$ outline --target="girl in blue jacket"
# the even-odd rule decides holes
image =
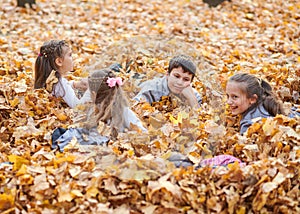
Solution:
[[[230,77],[226,87],[227,102],[233,115],[241,115],[242,117],[240,123],[240,135],[246,132],[249,126],[253,125],[253,119],[258,118],[262,118],[273,117],[279,114],[285,114],[283,108],[283,104],[276,96],[272,89],[271,85],[266,81],[251,74],[245,73],[239,73]],[[294,107],[290,112],[288,116],[293,117],[300,116],[300,112],[299,114]]]

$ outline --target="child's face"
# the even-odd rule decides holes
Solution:
[[[184,72],[184,71],[181,66],[177,68],[175,68],[169,73],[167,73],[168,86],[171,92],[175,94],[180,94],[184,88],[188,87],[191,83],[193,76],[192,74],[188,72]]]
[[[72,51],[70,47],[63,47],[64,58],[58,58],[56,62],[58,66],[58,72],[63,76],[68,73],[68,72],[73,71],[73,66]]]
[[[236,115],[244,113],[250,106],[256,102],[256,98],[254,97],[251,98],[247,98],[247,94],[243,91],[242,91],[241,87],[242,87],[241,83],[240,83],[233,81],[229,81],[227,84],[226,88],[227,100],[227,104],[229,105],[233,115]]]

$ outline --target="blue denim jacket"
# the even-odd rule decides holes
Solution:
[[[91,129],[89,130],[82,128],[70,128],[68,129],[58,128],[56,129],[55,129],[52,135],[52,143],[51,148],[54,149],[58,148],[60,152],[63,152],[65,147],[70,143],[73,138],[76,138],[78,143],[81,145],[105,145],[110,140],[109,138],[105,136],[101,136],[98,132],[96,128]]]
[[[274,117],[263,107],[262,103],[255,108],[247,112],[243,115],[241,120],[240,123],[240,134],[242,134],[246,132],[249,127],[253,124],[253,119],[261,117],[262,118]],[[292,118],[299,117],[300,119],[300,112],[298,112],[296,107],[292,107],[289,114],[288,113],[288,117]]]
[[[240,123],[240,134],[242,134],[246,132],[249,127],[253,124],[253,119],[261,117],[261,118],[265,118],[272,117],[263,106],[262,104],[259,104],[257,107],[247,112],[243,115],[241,120]]]

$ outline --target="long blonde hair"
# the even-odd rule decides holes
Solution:
[[[115,78],[116,76],[112,70],[108,68],[96,70],[88,78],[90,92],[96,96],[94,102],[95,106],[93,114],[91,114],[90,122],[96,125],[100,121],[107,123],[113,128],[117,131],[123,126],[124,122],[123,111],[124,113],[124,108],[128,107],[128,101],[121,87],[117,84],[111,88],[107,82],[108,78]]]

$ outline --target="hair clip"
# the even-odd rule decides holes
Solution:
[[[261,88],[262,86],[262,79],[257,77],[258,83]]]
[[[113,78],[109,78],[109,76],[106,82],[111,89],[112,87],[116,86],[116,84],[120,86],[123,85],[122,79],[119,77]]]

